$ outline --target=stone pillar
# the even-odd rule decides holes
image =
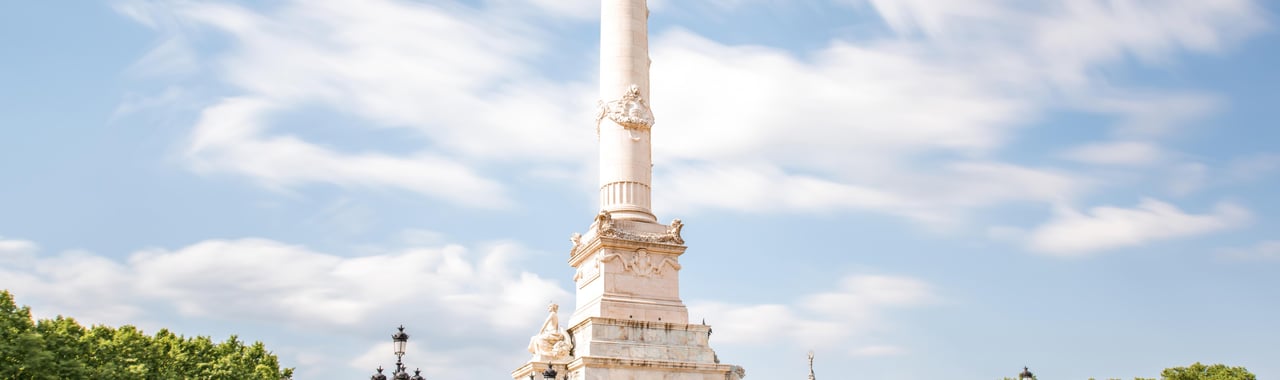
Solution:
[[[657,218],[651,210],[651,179],[652,167],[650,130],[654,120],[649,105],[649,65],[647,30],[648,12],[646,2],[642,0],[602,0],[600,63],[600,108],[597,120],[597,128],[599,139],[600,209],[612,212],[616,219],[656,222]]]
[[[600,212],[584,234],[573,234],[569,263],[575,269],[576,307],[566,326],[567,341],[550,322],[544,324],[543,333],[531,339],[531,350],[553,352],[535,357],[511,373],[513,380],[524,380],[551,364],[571,380],[738,380],[746,375],[743,367],[721,363],[710,343],[711,327],[700,323],[692,325],[679,293],[680,259],[686,248],[681,232],[684,225],[679,219],[660,225],[651,209],[650,189],[652,168],[650,131],[655,120],[649,106],[648,8],[645,0],[602,0],[600,106],[596,121],[599,144],[600,176]],[[567,359],[547,347],[552,342],[571,342],[573,350]]]

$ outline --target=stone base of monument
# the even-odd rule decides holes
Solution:
[[[573,380],[738,380],[746,375],[742,367],[719,363],[715,353],[709,346],[710,325],[652,322],[593,317],[585,319],[567,329],[575,344],[573,355],[567,363],[554,365],[561,377]],[[512,373],[514,380],[526,380],[531,373],[539,380],[546,363],[531,363]]]

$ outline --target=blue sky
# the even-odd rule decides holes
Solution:
[[[983,379],[1014,375],[1025,365],[1044,378],[1156,376],[1161,368],[1199,361],[1244,365],[1263,378],[1280,377],[1279,306],[1280,131],[1276,129],[1280,58],[1274,4],[1248,1],[1143,1],[704,0],[651,2],[656,214],[686,221],[681,291],[693,319],[707,318],[719,357],[760,380],[805,376],[805,352],[814,349],[820,378]],[[595,212],[595,143],[592,120],[596,99],[598,3],[592,0],[389,1],[124,1],[13,2],[0,15],[0,283],[41,316],[67,314],[86,321],[264,341],[305,379],[357,378],[393,361],[386,337],[402,322],[414,338],[406,361],[431,378],[502,378],[528,358],[523,346],[542,322],[546,300],[572,305],[568,235],[585,230]]]

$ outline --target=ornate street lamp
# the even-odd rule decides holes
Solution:
[[[398,326],[398,332],[392,335],[393,345],[393,353],[397,356],[396,369],[392,376],[392,380],[426,380],[421,374],[421,369],[416,369],[415,373],[412,377],[408,374],[404,365],[402,359],[406,352],[409,335],[404,332],[404,325]],[[371,377],[371,380],[388,380],[387,376],[382,374],[383,368],[379,366],[376,373]]]
[[[1024,366],[1024,370],[1019,374],[1019,380],[1027,379],[1034,380],[1035,376],[1029,371],[1028,367]]]
[[[404,327],[402,325],[398,327],[398,332],[392,335],[393,342],[394,354],[397,356],[398,360],[405,354],[407,343],[409,336],[408,334],[404,332]]]

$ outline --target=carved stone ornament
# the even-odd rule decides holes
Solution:
[[[571,235],[570,239],[572,243],[572,246],[570,252],[570,257],[574,256],[581,245],[581,234],[576,232]]]
[[[650,277],[656,275],[661,275],[663,270],[668,266],[677,270],[681,270],[681,265],[674,260],[668,257],[663,257],[657,260],[644,249],[642,248],[626,257],[618,254],[608,254],[603,256],[595,262],[595,265],[600,265],[604,262],[614,259],[620,260],[625,270],[629,271],[641,277]]]
[[[599,108],[596,117],[596,131],[598,136],[600,125],[605,117],[629,130],[637,130],[646,131],[650,129],[654,123],[654,117],[651,110],[641,95],[639,86],[632,84],[620,99],[608,102],[601,101],[597,104]]]
[[[596,217],[596,222],[598,230],[598,236],[615,238],[640,242],[674,244],[679,245],[684,243],[681,234],[683,223],[678,219],[674,219],[671,225],[670,224],[664,233],[646,233],[625,231],[617,228],[612,219],[611,213],[606,210],[602,210]]]
[[[578,267],[572,279],[576,282],[584,278],[591,278],[599,274],[601,269],[601,263],[599,255],[594,255],[588,262],[583,264]]]
[[[570,336],[559,327],[558,314],[558,305],[552,302],[548,307],[549,314],[539,333],[530,339],[528,351],[534,355],[533,361],[546,362],[561,361],[569,358],[573,345]]]

